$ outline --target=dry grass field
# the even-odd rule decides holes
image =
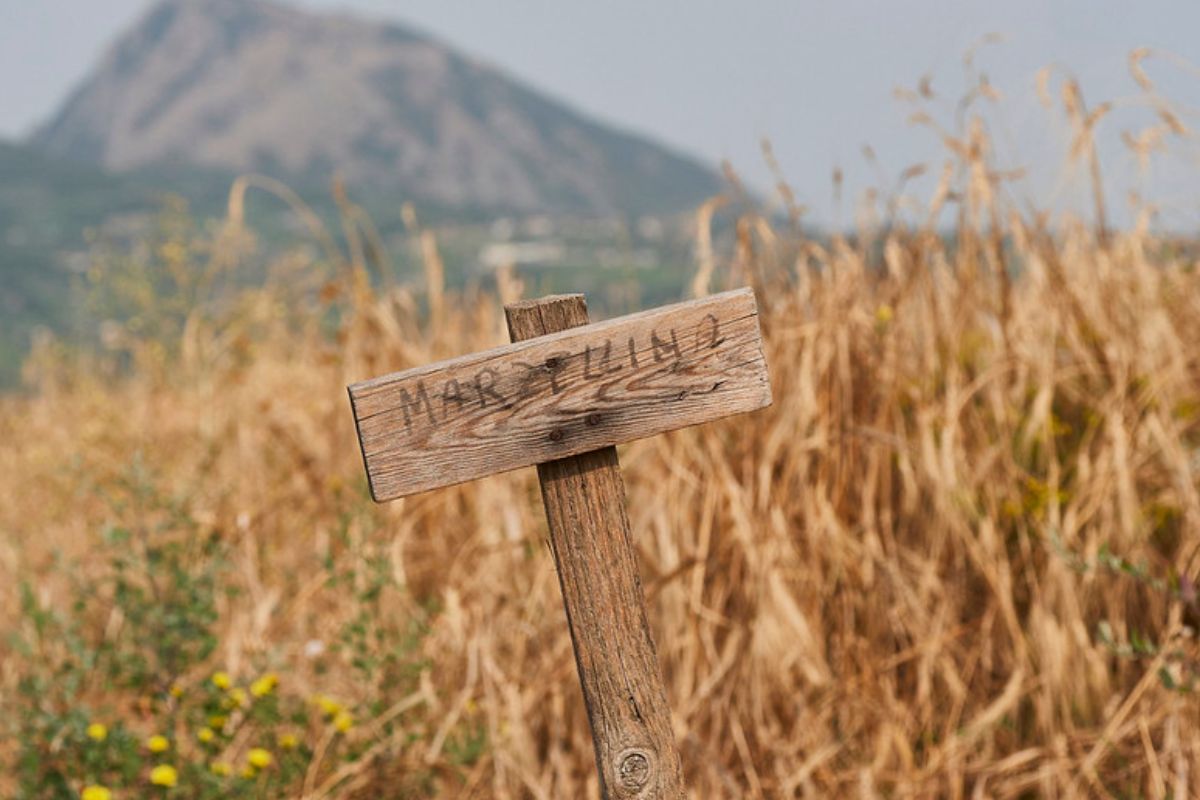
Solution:
[[[1196,581],[1200,568],[1200,259],[1194,245],[1151,234],[1143,220],[1124,232],[1024,211],[1005,200],[1004,175],[990,167],[984,128],[970,125],[950,142],[946,174],[920,211],[927,224],[864,227],[860,236],[819,241],[747,210],[729,248],[709,244],[710,205],[698,213],[696,294],[747,283],[757,288],[776,404],[765,411],[632,444],[620,451],[647,599],[689,783],[696,798],[887,797],[1200,797],[1200,654]],[[443,290],[434,240],[426,238],[426,286],[420,292],[367,276],[382,259],[347,204],[348,247],[301,248],[279,259],[266,286],[234,291],[228,279],[254,245],[235,217],[225,228],[202,229],[171,212],[143,248],[104,260],[95,284],[135,308],[129,325],[109,325],[90,355],[43,342],[26,368],[29,392],[0,399],[0,794],[21,797],[264,797],[418,797],[571,798],[596,796],[592,750],[532,469],[379,506],[369,501],[344,386],[356,380],[505,342],[502,303],[523,293],[519,276],[501,271],[492,289]],[[955,235],[939,235],[933,222],[950,215]]]

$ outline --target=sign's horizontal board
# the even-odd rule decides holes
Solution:
[[[768,406],[771,394],[754,294],[743,289],[580,327],[351,385],[349,392],[373,498],[382,501],[572,455]]]

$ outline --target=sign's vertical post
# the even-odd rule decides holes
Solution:
[[[683,800],[682,769],[655,647],[649,629],[615,445],[770,406],[772,399],[754,292],[742,289],[590,324],[582,295],[550,297],[506,307],[511,344],[355,383],[347,387],[373,499],[381,502],[517,468],[537,465],[551,541],[592,735],[604,800]]]
[[[648,625],[640,576],[626,509],[624,488],[615,447],[609,447],[537,465],[551,541],[593,740],[602,797],[608,799],[675,800],[685,797],[681,762],[674,740],[670,713],[655,647]],[[589,323],[583,295],[563,295],[509,305],[505,308],[511,340],[517,342]]]

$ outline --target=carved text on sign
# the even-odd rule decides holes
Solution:
[[[352,385],[350,394],[372,491],[379,500],[574,454],[769,405],[770,395],[754,298],[750,290],[740,290],[573,329]]]
[[[402,385],[397,388],[400,411],[408,434],[423,423],[439,425],[474,409],[517,413],[530,401],[546,395],[557,395],[576,388],[578,382],[594,384],[594,401],[605,403],[612,388],[619,385],[615,376],[621,373],[641,374],[645,389],[662,388],[668,393],[645,398],[663,400],[680,399],[694,389],[680,388],[676,380],[657,381],[658,377],[687,376],[688,357],[720,346],[720,322],[714,314],[706,314],[685,351],[676,328],[670,328],[663,332],[651,328],[648,342],[639,342],[634,334],[615,344],[611,337],[598,344],[585,343],[579,352],[562,351],[551,354],[544,362],[535,364],[521,359],[502,366],[484,366],[469,377],[448,377],[430,387],[426,380],[418,378],[412,388]],[[698,391],[717,391],[722,384],[718,382]],[[514,374],[506,377],[500,369],[511,369]],[[646,373],[651,363],[656,368]]]

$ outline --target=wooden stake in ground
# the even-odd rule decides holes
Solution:
[[[349,390],[372,495],[382,501],[536,463],[592,737],[603,798],[676,799],[685,796],[682,772],[656,652],[647,621],[615,444],[764,407],[772,402],[754,296],[748,288],[590,325],[582,295],[555,296],[506,307],[511,345],[355,384]]]

